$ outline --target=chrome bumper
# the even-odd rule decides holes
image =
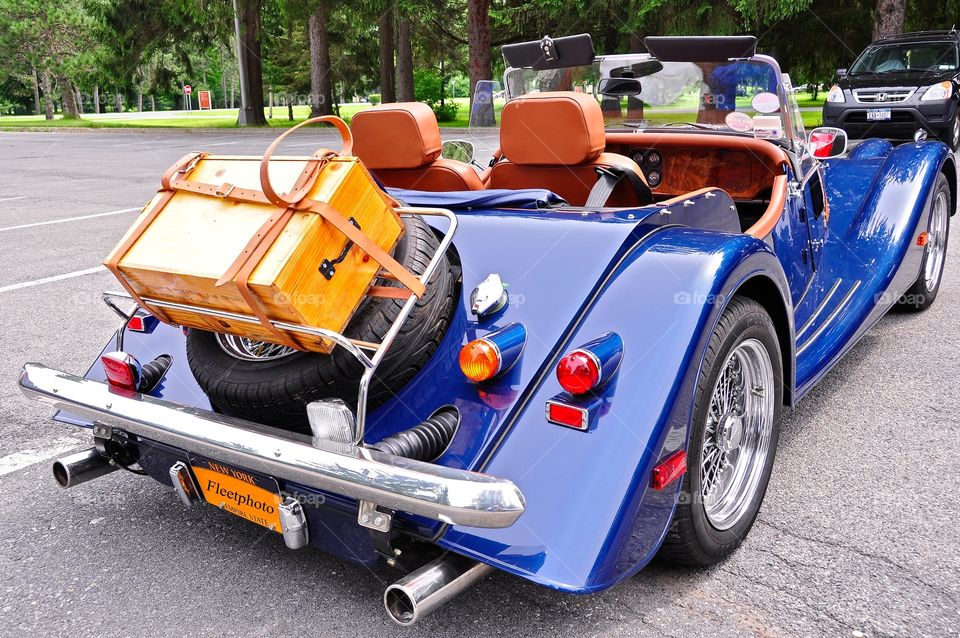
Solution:
[[[524,496],[512,482],[488,475],[421,462],[350,445],[327,443],[314,447],[273,434],[264,426],[122,390],[30,362],[24,367],[18,384],[26,396],[81,417],[151,440],[274,477],[447,523],[484,528],[502,528],[512,525],[524,511]]]

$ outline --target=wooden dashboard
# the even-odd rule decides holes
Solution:
[[[608,133],[606,151],[628,156],[640,165],[653,192],[658,195],[674,196],[708,187],[722,187],[734,200],[752,200],[769,198],[775,176],[783,174],[783,168],[778,164],[783,152],[769,143],[753,139],[690,134]]]

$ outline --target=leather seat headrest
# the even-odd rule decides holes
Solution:
[[[441,154],[441,139],[436,117],[428,105],[416,102],[382,104],[359,112],[352,117],[351,128],[354,140],[353,152],[369,169],[411,169],[425,166],[435,161]]]
[[[504,156],[514,164],[551,166],[575,165],[594,160],[605,148],[604,120],[600,105],[592,95],[579,92],[559,91],[530,94],[510,100],[504,107],[501,114],[500,145]]]

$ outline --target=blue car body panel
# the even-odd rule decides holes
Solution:
[[[552,199],[547,192],[479,194],[396,193],[409,203],[457,208],[460,225],[454,244],[463,267],[461,299],[446,335],[432,359],[398,395],[369,413],[366,440],[376,441],[419,423],[442,405],[456,405],[462,417],[456,437],[436,463],[490,473],[514,481],[526,497],[526,511],[514,525],[501,529],[458,528],[398,512],[399,529],[549,587],[580,593],[604,589],[636,572],[652,559],[667,532],[678,498],[680,481],[661,491],[650,488],[651,469],[663,458],[686,447],[697,380],[709,339],[730,297],[745,291],[764,300],[779,330],[788,403],[806,393],[918,277],[922,252],[914,238],[926,225],[927,203],[939,171],[953,175],[953,161],[945,145],[935,142],[897,147],[867,140],[844,159],[829,161],[821,171],[829,211],[814,217],[803,197],[788,197],[783,216],[765,241],[743,234],[727,195],[696,195],[692,205],[599,211],[537,208]],[[624,341],[623,360],[615,380],[588,406],[594,417],[586,433],[548,423],[543,413],[547,401],[563,392],[553,372],[563,353],[611,330]],[[308,495],[317,506],[308,508],[311,544],[358,563],[373,563],[379,558],[368,531],[357,526],[354,501],[288,483],[283,489]],[[124,350],[144,361],[166,352],[174,363],[155,396],[209,410],[209,402],[194,380],[186,360],[183,331],[160,324],[147,333],[126,332]],[[519,361],[505,377],[483,384],[470,383],[459,371],[457,357],[462,344],[513,322],[522,322],[529,337]],[[507,308],[481,321],[469,313],[469,291],[492,272],[509,284]],[[168,467],[184,452],[156,444],[140,460],[146,472],[169,485]],[[103,381],[101,366],[93,365],[86,377]],[[57,419],[80,425],[89,424],[62,413]],[[790,180],[811,165],[788,168]]]

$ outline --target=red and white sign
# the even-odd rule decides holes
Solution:
[[[198,101],[199,109],[202,110],[206,109],[208,110],[212,109],[211,91],[207,90],[198,90]]]
[[[186,95],[190,95],[192,93],[192,89],[190,85],[185,85],[184,88],[184,92]]]

